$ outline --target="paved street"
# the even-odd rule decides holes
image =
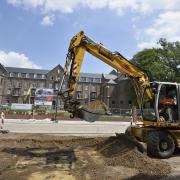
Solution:
[[[112,135],[116,133],[123,133],[125,130],[130,124],[129,122],[106,122],[100,121],[91,123],[81,120],[83,121],[78,121],[62,120],[58,121],[58,123],[53,122],[48,119],[42,120],[36,120],[32,119],[28,120],[24,120],[6,119],[5,123],[4,128],[14,133],[35,133],[56,134],[60,134],[65,135],[63,134],[70,135]]]

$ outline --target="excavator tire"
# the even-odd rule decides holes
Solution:
[[[154,157],[163,159],[168,158],[174,153],[175,147],[174,139],[171,136],[171,135],[166,132],[160,131],[154,131],[150,132],[147,138],[147,154]]]

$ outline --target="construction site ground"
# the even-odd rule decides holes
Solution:
[[[63,179],[68,180],[75,180],[73,179],[82,180],[96,180],[107,179],[105,180],[132,179],[180,179],[180,157],[177,150],[173,158],[165,160],[154,159],[147,156],[144,147],[136,141],[123,134],[117,136],[107,137],[76,137],[70,136],[66,137],[54,135],[34,134],[23,134],[10,133],[6,134],[0,134],[0,179],[5,180],[59,180]]]

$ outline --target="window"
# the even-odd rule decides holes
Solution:
[[[31,96],[35,96],[35,93],[36,89],[31,89]]]
[[[77,91],[82,91],[82,86],[81,85],[77,85]]]
[[[18,73],[18,77],[21,77],[21,73]]]
[[[89,78],[91,77],[85,79],[87,80],[85,81],[89,82],[93,82],[93,78]]]
[[[42,79],[45,79],[46,76],[43,74],[42,75]]]
[[[86,77],[79,77],[78,80],[80,82],[86,82]]]
[[[131,105],[132,103],[131,99],[130,101],[129,99],[128,104]]]
[[[155,101],[154,96],[151,100],[149,97],[147,93],[145,92],[147,92],[149,87],[148,87],[144,90],[144,94],[142,104],[142,111],[143,119],[146,120],[156,121],[156,117],[155,108],[154,109],[155,105]]]
[[[84,97],[86,99],[88,99],[88,94],[89,93],[85,92]]]
[[[113,99],[111,102],[114,106],[115,102]]]
[[[95,78],[94,77],[93,82],[98,83],[102,82],[101,81],[101,79],[99,78]]]
[[[59,88],[59,84],[57,82],[55,85],[55,89],[58,89]]]
[[[54,78],[55,77],[51,76],[51,80],[54,80]]]
[[[17,87],[21,88],[22,86],[21,82],[18,82],[17,85]]]
[[[27,93],[27,91],[24,90],[23,93],[24,97]]]
[[[124,104],[124,101],[121,100],[120,103],[121,105]]]
[[[66,89],[66,85],[64,83],[62,86],[62,90],[65,90]]]
[[[92,92],[96,92],[96,87],[95,86],[91,86],[91,90]]]
[[[3,78],[1,78],[0,83],[2,86],[3,82]]]
[[[158,110],[159,114],[161,120],[168,121],[172,122],[178,119],[178,113],[177,98],[177,94],[176,85],[162,85],[161,88],[159,96]]]
[[[42,78],[42,75],[41,74],[37,74],[37,78],[40,79]]]
[[[26,73],[21,73],[21,77],[24,78],[26,78]]]
[[[44,88],[44,83],[38,83],[41,85],[38,87],[43,88]]]
[[[50,83],[49,86],[49,88],[52,88],[52,83]]]
[[[30,82],[27,80],[25,83],[25,88],[29,88],[30,86]]]
[[[34,78],[37,78],[37,74],[34,74]]]
[[[82,99],[82,92],[77,91],[77,99]]]
[[[10,73],[10,77],[14,77],[14,73]]]
[[[36,85],[38,84],[34,83],[33,82],[32,87],[36,88],[38,86]]]
[[[8,95],[12,94],[11,93],[11,89],[8,89],[7,92]]]
[[[92,92],[91,95],[91,99],[96,99],[96,92]]]
[[[89,88],[87,84],[85,87],[85,90],[88,90]]]
[[[56,76],[55,80],[56,78],[56,81],[60,81],[60,77]]]
[[[26,77],[27,78],[29,78],[29,74],[27,72]]]

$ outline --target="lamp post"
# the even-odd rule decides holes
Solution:
[[[91,81],[89,85],[89,90],[88,95],[89,93],[88,98],[88,103],[90,103],[91,99]]]
[[[110,96],[109,95],[109,87],[110,89],[109,85],[106,86],[107,92],[106,90],[107,103],[108,109],[109,107],[109,102],[110,104],[109,100]]]
[[[58,72],[57,70],[58,74],[57,78],[58,76],[57,81],[57,91],[56,100],[55,113],[55,118],[54,118],[57,122],[57,118],[58,104],[58,94],[60,87],[59,85],[60,81],[59,82],[60,77],[59,74],[60,76],[60,71],[58,68]]]

